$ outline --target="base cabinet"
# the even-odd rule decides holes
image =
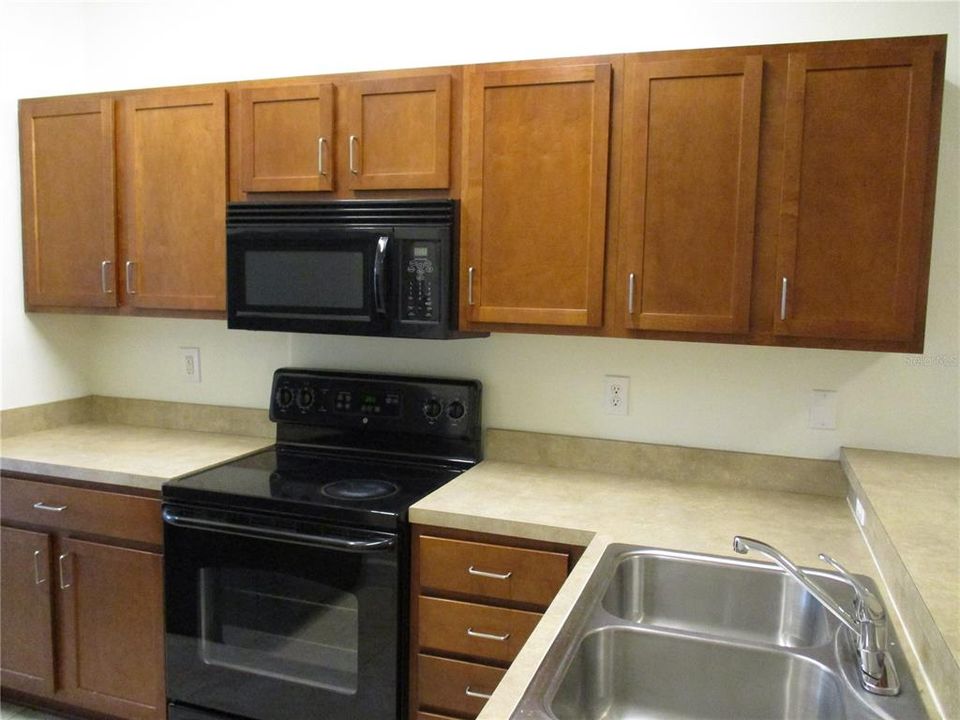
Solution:
[[[4,502],[0,532],[3,612],[1,624],[3,649],[0,678],[4,689],[28,694],[38,701],[134,720],[153,720],[166,717],[163,663],[163,606],[160,501],[4,476],[1,481]],[[100,496],[105,496],[104,508],[118,511],[95,513]],[[129,521],[139,517],[156,518],[146,524]]]
[[[410,717],[420,720],[442,720],[446,718],[474,718],[479,714],[581,554],[583,548],[445,529],[414,526],[411,582]]]

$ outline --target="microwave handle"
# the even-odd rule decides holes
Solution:
[[[375,310],[379,315],[385,315],[387,311],[385,305],[385,284],[384,266],[385,256],[389,240],[389,236],[380,236],[377,243],[377,248],[373,268],[373,283]]]

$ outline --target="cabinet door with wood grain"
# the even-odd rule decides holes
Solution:
[[[349,187],[353,189],[425,189],[450,187],[451,76],[447,74],[416,77],[380,79],[353,82],[346,87],[346,126],[340,140],[342,149],[341,156],[347,158]]]
[[[61,539],[59,543],[57,564],[61,609],[61,632],[63,692],[68,700],[87,709],[133,720],[152,720],[165,717],[165,697],[162,671],[164,634],[163,625],[162,556],[156,553],[72,539]]]
[[[191,89],[153,92],[126,98],[124,111],[125,159],[124,163],[127,254],[123,276],[127,300],[135,307],[187,310],[225,310],[225,211],[227,196],[227,174],[226,97],[224,89]]]
[[[501,70],[478,69],[468,73],[467,130],[467,171],[462,223],[461,301],[462,319],[470,323],[509,323],[546,326],[598,327],[602,322],[603,282],[611,87],[611,65],[600,64],[536,67]]]
[[[50,570],[51,538],[46,534],[5,527],[0,529],[0,590],[2,606],[0,673],[3,687],[43,696],[52,695],[55,689],[55,677],[51,591],[52,582]]]
[[[777,300],[773,328],[777,335],[875,340],[908,340],[914,337],[916,322],[922,322],[918,310],[918,290],[924,270],[924,242],[930,242],[924,227],[930,161],[937,148],[930,146],[931,101],[933,94],[933,50],[929,48],[854,48],[841,52],[802,52],[789,55],[785,121],[784,172],[777,253]]]
[[[241,176],[241,190],[248,192],[283,191],[326,191],[334,189],[334,87],[327,82],[306,85],[248,88],[240,92]]]
[[[25,301],[28,309],[35,307],[111,307],[117,304],[116,282],[116,219],[114,104],[113,99],[61,98],[57,99],[20,102],[20,112],[22,217]]]
[[[749,324],[761,103],[762,57],[758,55],[742,57],[696,58],[663,62],[648,62],[629,56],[626,66],[619,284],[626,327],[639,329],[731,333],[747,332]]]

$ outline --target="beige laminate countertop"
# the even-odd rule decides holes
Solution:
[[[615,475],[486,460],[410,508],[410,522],[589,546],[481,714],[479,720],[504,720],[511,715],[608,544],[618,542],[731,556],[733,535],[740,534],[756,537],[772,544],[800,565],[823,567],[816,555],[827,551],[852,571],[878,578],[875,565],[844,498],[787,492],[671,482],[656,477]]]
[[[840,459],[851,482],[858,485],[889,538],[891,544],[934,619],[953,655],[960,664],[960,458],[940,457],[845,448]]]
[[[220,464],[271,446],[274,441],[268,438],[116,424],[91,422],[66,426],[4,438],[0,442],[0,470],[49,476],[100,484],[117,485],[160,493],[160,487],[165,481]]]

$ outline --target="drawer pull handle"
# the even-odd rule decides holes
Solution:
[[[465,694],[467,697],[476,698],[487,700],[491,698],[492,694],[472,690],[471,686],[468,685],[465,690]]]
[[[467,571],[471,575],[502,580],[509,579],[512,575],[512,571],[504,573],[496,573],[479,570],[472,566],[470,566]]]
[[[42,502],[38,502],[33,504],[33,508],[40,510],[55,512],[61,512],[67,509],[68,505],[59,505],[55,506],[46,504]]]
[[[502,642],[510,638],[510,633],[500,635],[481,632],[473,630],[473,628],[468,627],[466,632],[468,636],[476,638],[499,641]]]

